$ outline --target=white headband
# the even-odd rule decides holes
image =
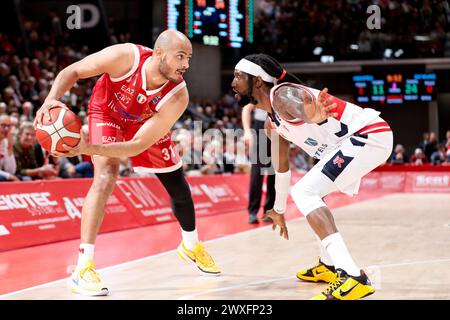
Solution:
[[[235,70],[238,70],[249,74],[255,76],[259,76],[261,77],[263,81],[272,83],[276,84],[277,80],[277,79],[271,76],[266,72],[258,65],[250,61],[245,59],[241,59],[237,64],[235,67]]]

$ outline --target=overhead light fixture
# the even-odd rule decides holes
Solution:
[[[313,54],[316,55],[320,55],[322,52],[323,51],[322,47],[317,47],[313,50]]]
[[[416,35],[415,37],[414,35],[414,40],[419,41],[430,41],[431,39],[432,38],[428,35]]]
[[[359,46],[356,44],[351,44],[350,47],[350,49],[355,50],[359,50]]]
[[[322,57],[321,55],[320,61],[323,63],[333,63],[334,61],[334,56],[327,55],[323,55]]]
[[[398,58],[404,53],[403,49],[400,49],[394,52],[394,57]]]
[[[391,58],[393,51],[392,49],[388,48],[386,49],[385,49],[384,53],[384,57],[387,58]]]

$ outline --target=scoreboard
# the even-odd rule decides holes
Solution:
[[[185,34],[191,39],[195,41],[199,41],[206,45],[219,46],[224,46],[234,48],[240,48],[246,42],[253,43],[253,0],[166,0],[166,20],[168,29],[175,29]]]
[[[375,75],[374,74],[358,75],[353,76],[353,82],[355,91],[356,101],[360,103],[393,104],[402,104],[411,101],[428,102],[436,99],[436,73],[412,73],[394,72]]]

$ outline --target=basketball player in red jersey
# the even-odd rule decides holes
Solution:
[[[183,239],[178,248],[178,254],[187,261],[192,261],[204,275],[219,275],[221,271],[199,241],[195,224],[195,212],[190,190],[182,172],[182,163],[171,139],[170,130],[176,121],[186,109],[189,97],[183,75],[189,66],[189,61],[192,55],[192,44],[180,31],[166,30],[157,37],[153,50],[142,46],[129,43],[110,46],[79,61],[63,69],[57,76],[49,94],[36,116],[36,123],[41,123],[44,117],[49,117],[49,110],[58,106],[68,108],[57,100],[79,80],[102,74],[95,86],[89,104],[89,143],[100,148],[101,152],[81,152],[93,155],[94,171],[94,180],[82,207],[81,241],[77,266],[70,279],[70,285],[73,292],[89,295],[107,295],[109,291],[96,272],[94,264],[94,244],[105,213],[105,204],[115,185],[118,176],[119,158],[129,156],[136,172],[154,172],[169,194],[173,211],[180,224]],[[70,156],[81,153],[79,148],[58,156]]]
[[[285,211],[291,180],[288,156],[290,142],[296,144],[311,156],[320,160],[291,188],[290,193],[296,205],[305,217],[320,242],[320,259],[316,266],[296,273],[299,279],[310,282],[329,282],[329,288],[311,298],[317,300],[355,300],[373,294],[375,290],[368,278],[355,263],[336,225],[330,210],[322,199],[327,195],[338,190],[349,195],[358,194],[361,178],[387,160],[392,151],[393,136],[390,126],[379,116],[380,112],[370,108],[363,108],[329,95],[326,89],[321,91],[302,85],[297,78],[284,70],[274,58],[264,54],[254,54],[241,59],[235,67],[234,78],[232,84],[233,89],[241,98],[245,98],[268,113],[265,128],[268,135],[272,140],[272,160],[274,164],[276,197],[273,209],[266,214],[273,220],[273,228],[280,226],[280,235],[288,239],[288,232],[283,215]]]

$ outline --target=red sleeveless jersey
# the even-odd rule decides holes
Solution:
[[[119,78],[113,78],[105,73],[98,79],[94,88],[92,94],[89,104],[89,113],[106,113],[111,117],[122,121],[143,122],[153,116],[165,103],[165,102],[177,92],[187,86],[184,80],[179,83],[168,81],[158,89],[152,90],[147,90],[145,68],[151,57],[153,52],[151,49],[140,45],[131,44],[133,48],[135,58],[132,68],[124,75]]]

